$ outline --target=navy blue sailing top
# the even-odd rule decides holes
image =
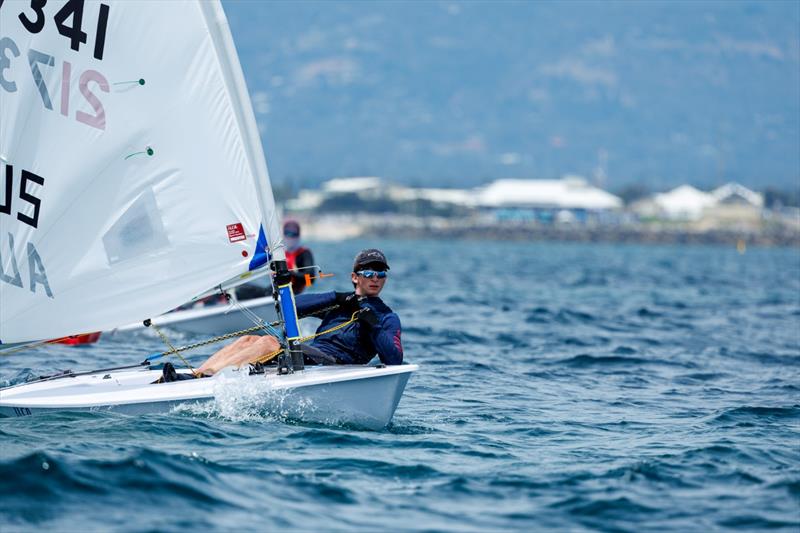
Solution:
[[[389,365],[400,365],[403,360],[403,351],[401,341],[401,324],[398,316],[378,297],[369,297],[361,300],[360,306],[372,309],[378,319],[378,323],[372,327],[358,321],[336,331],[317,337],[310,342],[312,346],[333,357],[341,364],[367,364],[377,353],[382,363]],[[313,312],[336,305],[336,296],[335,292],[303,294],[296,297],[296,307],[299,317],[307,316]],[[351,320],[352,312],[337,308],[326,313],[316,332],[321,332]]]

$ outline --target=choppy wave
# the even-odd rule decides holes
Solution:
[[[59,413],[0,421],[0,530],[130,530],[134,531],[299,529],[304,530],[570,530],[649,531],[800,529],[800,253],[796,250],[753,250],[744,255],[723,248],[416,242],[382,243],[393,263],[385,300],[401,313],[406,358],[422,366],[412,378],[391,425],[379,432],[288,417],[285,394],[266,390],[264,381],[220,379],[215,400],[181,407],[168,414],[133,417],[109,412]],[[107,338],[84,349],[50,345],[0,360],[0,383],[9,384],[58,370],[135,363],[161,347],[152,335]],[[313,246],[318,260],[330,270],[346,272],[354,250],[376,242]],[[485,257],[504,258],[500,269]],[[327,288],[347,289],[345,279]]]

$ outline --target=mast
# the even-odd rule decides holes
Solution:
[[[258,202],[261,212],[262,228],[265,233],[268,253],[271,257],[272,267],[275,273],[272,280],[273,294],[277,295],[276,304],[278,315],[282,323],[287,344],[287,349],[279,360],[279,373],[287,373],[304,369],[302,352],[300,350],[300,334],[290,273],[286,261],[284,245],[273,194],[271,187],[264,153],[241,67],[226,17],[220,2],[199,2],[205,16],[213,40],[228,61],[221,64],[226,82],[241,105],[234,106],[237,122],[243,135],[245,148],[258,196]]]

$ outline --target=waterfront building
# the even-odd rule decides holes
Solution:
[[[700,219],[705,209],[715,204],[717,200],[712,194],[702,191],[690,185],[682,185],[664,193],[658,193],[651,197],[635,202],[630,208],[643,219],[663,219],[673,221],[694,221]]]
[[[758,230],[763,216],[764,201],[762,195],[736,183],[729,183],[709,192],[705,192],[688,185],[683,185],[664,193],[660,193],[634,203],[630,209],[643,220],[660,221],[689,224],[693,230],[702,231],[722,229]]]
[[[696,226],[698,230],[727,229],[746,231],[758,231],[761,227],[764,217],[764,200],[762,195],[736,183],[729,183],[714,190],[710,193],[714,198],[714,203],[706,208]]]
[[[590,184],[583,178],[576,176],[567,176],[562,179],[554,180],[510,179],[497,180],[475,191],[475,202],[478,207],[493,214],[498,221],[535,222],[549,224],[581,224],[594,222],[609,221],[616,217],[624,204],[620,198]]]

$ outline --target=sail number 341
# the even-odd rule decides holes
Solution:
[[[90,83],[96,84],[100,91],[108,93],[110,88],[107,79],[98,70],[88,69],[82,73],[78,79],[79,89],[85,100],[93,108],[93,113],[76,110],[75,117],[77,121],[104,131],[106,125],[105,110],[100,100],[90,87]],[[82,30],[85,0],[68,0],[54,15],[52,19],[58,32],[68,39],[72,50],[79,51],[81,44],[87,43],[88,35]],[[0,10],[7,11],[13,6],[24,6],[17,17],[22,26],[31,34],[37,34],[43,30],[48,20],[44,10],[48,0],[30,0],[28,5],[15,2],[11,4],[4,0],[0,0]],[[41,68],[54,67],[56,62],[54,56],[32,48],[27,51],[27,58],[33,80],[46,109],[53,110],[53,102]],[[0,87],[7,92],[12,93],[17,91],[17,84],[9,70],[13,72],[12,60],[20,56],[22,52],[12,38],[0,36]],[[97,60],[103,60],[110,6],[100,3],[95,30],[93,57]],[[72,78],[72,64],[65,60],[61,66],[62,77],[61,84],[60,113],[65,116],[70,116],[70,85]]]

